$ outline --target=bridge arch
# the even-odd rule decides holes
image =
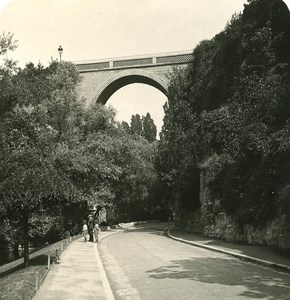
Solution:
[[[151,72],[139,69],[127,69],[127,70],[119,72],[110,77],[102,84],[96,90],[92,99],[94,103],[95,102],[105,104],[114,93],[121,88],[127,85],[134,83],[141,83],[149,85],[158,89],[167,96],[168,82],[161,77]]]

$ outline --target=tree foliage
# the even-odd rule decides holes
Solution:
[[[78,75],[73,65],[66,63],[59,64],[53,63],[47,69],[39,65],[28,64],[25,69],[21,70],[11,78],[13,88],[9,90],[10,107],[2,116],[0,127],[1,131],[1,143],[0,151],[1,161],[0,166],[1,172],[0,185],[1,205],[5,207],[8,217],[22,220],[23,236],[25,251],[25,263],[28,264],[28,246],[29,220],[32,213],[42,209],[49,199],[65,199],[69,201],[79,200],[83,193],[75,186],[72,172],[66,172],[63,165],[64,159],[73,169],[82,167],[81,158],[77,155],[78,151],[75,135],[76,114],[81,104],[74,91],[74,87],[79,81]]]
[[[193,187],[198,185],[198,170],[205,170],[213,197],[220,200],[223,210],[234,217],[238,223],[259,224],[268,220],[281,212],[281,202],[285,203],[285,194],[289,184],[286,157],[290,150],[287,136],[290,114],[289,99],[290,33],[290,14],[285,4],[279,0],[255,0],[246,5],[243,14],[234,15],[223,31],[209,41],[202,41],[193,51],[193,61],[186,71],[175,71],[171,77],[168,101],[165,107],[165,115],[158,155],[158,165],[159,175],[164,185],[169,187],[171,196],[178,205],[179,213],[187,212],[186,199],[195,207],[194,203],[198,202]]]
[[[3,75],[0,79],[1,90],[0,95],[1,110],[0,133],[0,210],[3,232],[18,248],[18,243],[24,244],[25,253],[25,265],[29,263],[29,241],[54,241],[68,230],[73,233],[77,232],[80,222],[86,213],[84,203],[91,203],[112,208],[115,212],[115,221],[149,218],[154,210],[150,193],[156,178],[153,162],[156,147],[154,143],[150,143],[143,137],[143,133],[133,135],[128,131],[128,127],[118,126],[113,109],[98,105],[84,107],[84,99],[79,99],[76,88],[81,79],[73,64],[66,62],[52,62],[47,68],[40,64],[36,66],[29,62],[24,69],[13,70],[7,66],[1,70]],[[14,45],[10,35],[2,37],[2,52],[13,49]],[[153,142],[152,133],[155,126],[148,113],[146,117],[147,136]],[[143,126],[139,115],[142,130]]]
[[[156,126],[154,123],[153,119],[151,117],[150,113],[147,113],[145,117],[144,116],[142,117],[143,133],[145,139],[150,142],[154,142],[156,139],[156,135],[157,131]]]
[[[153,119],[151,117],[150,113],[147,113],[146,116],[142,116],[141,118],[139,114],[133,115],[132,114],[131,121],[129,128],[123,123],[122,127],[123,126],[131,132],[131,134],[135,134],[144,137],[147,141],[152,142],[156,141],[156,139],[157,129]]]

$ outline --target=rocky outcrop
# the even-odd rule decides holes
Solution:
[[[214,198],[211,194],[207,181],[206,170],[202,170],[201,173],[200,199],[201,207],[199,217],[193,215],[188,222],[187,230],[193,231],[197,229],[202,230],[205,236],[217,238],[224,240],[250,244],[274,246],[284,250],[286,249],[290,249],[290,227],[284,215],[282,215],[275,219],[266,223],[262,226],[255,226],[247,224],[243,226],[240,226],[235,223],[232,217],[228,216],[221,208],[219,200]],[[199,221],[197,225],[197,220]]]

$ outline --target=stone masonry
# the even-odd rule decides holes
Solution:
[[[174,67],[184,68],[192,61],[192,53],[188,51],[187,52],[173,53],[167,53],[163,54],[121,58],[76,62],[74,62],[83,79],[79,87],[79,94],[87,99],[87,105],[96,102],[105,104],[112,94],[122,87],[132,83],[142,83],[150,85],[158,89],[166,95],[168,86],[168,74],[172,71]]]

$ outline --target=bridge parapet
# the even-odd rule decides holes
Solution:
[[[116,58],[102,60],[84,61],[74,62],[77,68],[80,73],[96,71],[116,69],[146,67],[154,66],[182,64],[187,64],[192,61],[193,57],[192,52],[187,51],[187,52],[170,53],[141,56],[130,57]]]

